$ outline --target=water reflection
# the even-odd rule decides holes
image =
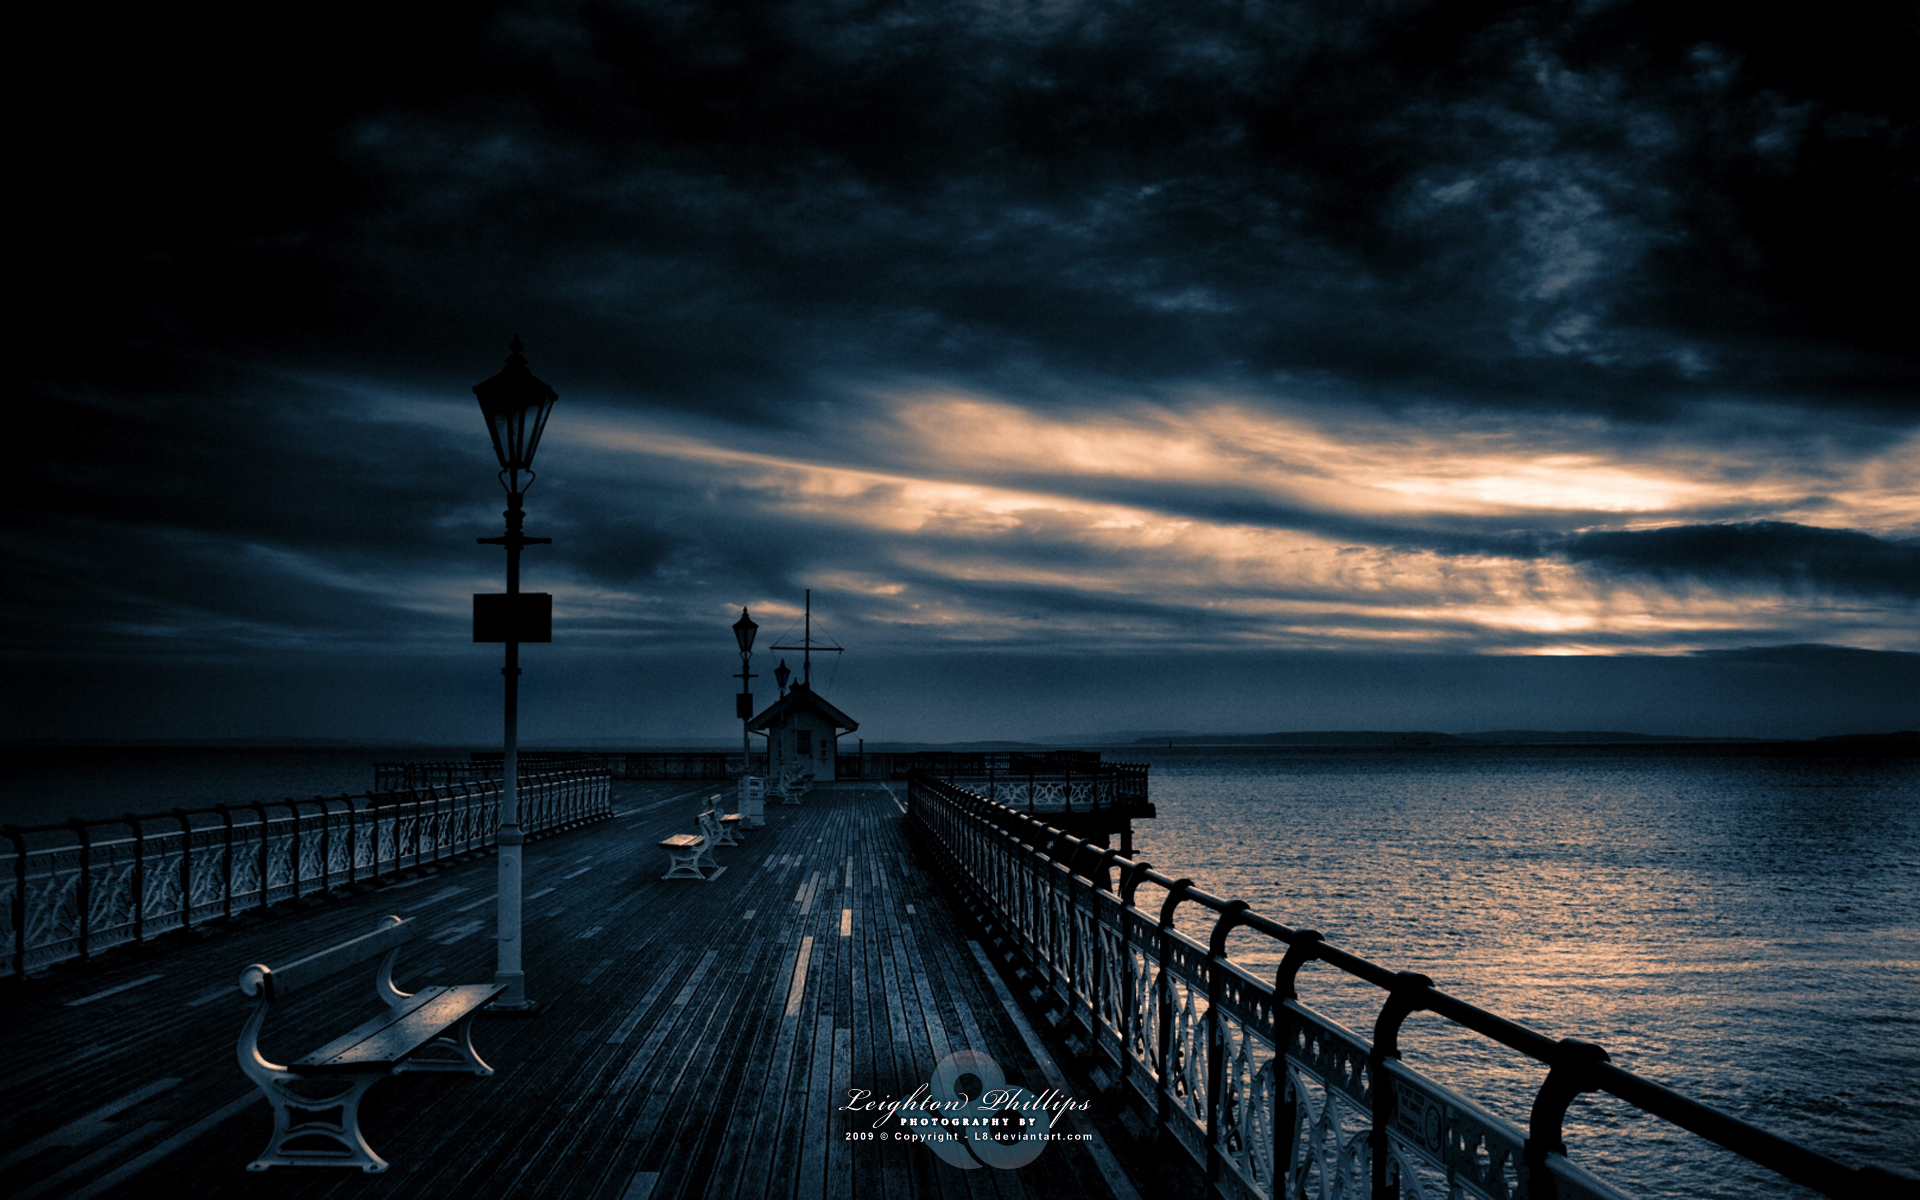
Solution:
[[[1846,1160],[1920,1169],[1920,1007],[1920,762],[1843,760],[1639,749],[1530,747],[1409,752],[1157,752],[1152,756],[1158,820],[1142,823],[1134,838],[1140,856],[1293,926],[1320,928],[1333,942],[1391,968],[1421,971],[1450,993],[1556,1036],[1575,1036],[1607,1046],[1615,1062]],[[1646,1195],[1715,1196],[1742,1174],[1726,1154],[1597,1100],[1580,1103],[1569,1120],[1569,1142],[1619,1182]],[[1522,1125],[1542,1074],[1538,1066],[1429,1017],[1412,1019],[1401,1039],[1407,1060]],[[1322,966],[1301,973],[1302,1000],[1358,1031],[1370,1031],[1382,994]],[[1229,951],[1253,972],[1270,978],[1280,950],[1245,931],[1234,934]],[[1189,905],[1179,927],[1203,940],[1210,923]]]

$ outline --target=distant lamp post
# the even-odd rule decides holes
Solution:
[[[751,774],[750,734],[748,724],[752,715],[751,679],[755,677],[750,671],[750,657],[758,627],[750,618],[747,609],[743,608],[741,617],[732,627],[742,660],[742,669],[738,676],[742,681],[740,692],[736,698],[736,714],[743,723],[743,776]]]
[[[774,673],[778,690],[781,697],[785,696],[792,672],[782,658],[779,663]]]
[[[518,806],[517,697],[519,645],[523,642],[551,642],[551,595],[520,593],[520,551],[529,544],[550,544],[551,538],[526,537],[522,532],[524,491],[534,482],[533,459],[557,392],[530,373],[516,334],[502,371],[472,388],[488,426],[500,467],[499,479],[508,496],[505,536],[476,539],[481,544],[504,546],[507,556],[505,595],[475,595],[475,641],[505,643],[504,743],[503,774],[498,835],[498,956],[495,982],[507,988],[491,1007],[506,1012],[532,1012],[538,1007],[526,995],[521,949],[522,902],[521,883],[523,834]]]

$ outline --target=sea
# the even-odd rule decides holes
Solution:
[[[1332,943],[1391,969],[1425,973],[1440,990],[1551,1035],[1601,1044],[1618,1065],[1843,1161],[1920,1174],[1920,757],[1837,756],[1808,746],[1644,745],[1293,749],[1177,747],[1129,757],[1150,763],[1155,819],[1135,823],[1135,856],[1294,928],[1316,928]],[[1569,1154],[1633,1195],[1684,1197],[1813,1196],[1698,1139],[1603,1096],[1579,1101],[1566,1123]],[[1403,1060],[1524,1128],[1543,1069],[1427,1014],[1402,1028]],[[1300,973],[1302,1002],[1368,1035],[1383,994],[1320,964]],[[1235,934],[1228,953],[1259,975],[1271,975],[1283,949],[1257,934]],[[1211,923],[1194,911],[1179,927],[1202,940]]]
[[[1920,756],[1843,755],[1787,746],[1629,744],[1306,748],[1156,747],[1105,751],[1108,760],[1149,762],[1156,818],[1135,824],[1135,855],[1197,885],[1394,970],[1420,971],[1442,990],[1544,1033],[1601,1044],[1616,1064],[1841,1160],[1920,1174]],[[464,747],[360,748],[12,748],[0,780],[0,821],[22,825],[368,790],[374,762],[466,757]],[[1607,1097],[1577,1102],[1566,1124],[1571,1157],[1634,1196],[1695,1198],[1814,1195]],[[1404,1061],[1525,1129],[1541,1067],[1422,1013],[1400,1035]],[[1299,976],[1303,1002],[1367,1036],[1382,994],[1317,963]],[[1283,948],[1244,930],[1230,940],[1230,954],[1255,974],[1271,975]],[[1204,941],[1210,922],[1189,902],[1178,925]]]

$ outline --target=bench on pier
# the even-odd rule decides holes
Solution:
[[[718,877],[725,869],[717,863],[712,852],[714,839],[703,834],[676,834],[657,843],[668,853],[669,870],[661,879],[692,879],[708,881]],[[701,866],[703,862],[712,870],[707,874]]]
[[[780,784],[783,804],[799,804],[813,785],[813,776],[796,772],[791,772],[783,776]]]
[[[699,820],[701,834],[707,836],[715,846],[734,846],[744,844],[738,832],[742,825],[742,813],[721,813],[717,802],[722,798],[716,794],[711,800],[716,803],[713,809],[701,813]]]
[[[376,1081],[400,1071],[453,1071],[485,1076],[495,1073],[472,1048],[470,1025],[476,1012],[506,988],[494,983],[428,987],[411,994],[399,991],[391,982],[398,949],[417,935],[414,922],[390,915],[368,934],[319,951],[277,968],[258,963],[242,969],[239,991],[259,1001],[240,1033],[237,1050],[241,1070],[263,1091],[273,1110],[273,1132],[265,1151],[247,1166],[250,1171],[297,1165],[357,1167],[368,1173],[386,1172],[389,1164],[373,1151],[359,1128],[359,1104]],[[325,979],[382,954],[372,985],[387,1011],[338,1036],[288,1066],[270,1062],[259,1051],[259,1035],[273,1003]]]

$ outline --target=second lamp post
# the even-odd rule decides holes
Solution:
[[[741,688],[736,700],[736,713],[743,723],[743,755],[742,776],[751,775],[750,733],[747,725],[753,715],[750,679],[755,677],[750,671],[750,657],[758,626],[750,618],[744,607],[740,619],[732,626],[742,659],[742,669],[738,676],[742,681]]]

